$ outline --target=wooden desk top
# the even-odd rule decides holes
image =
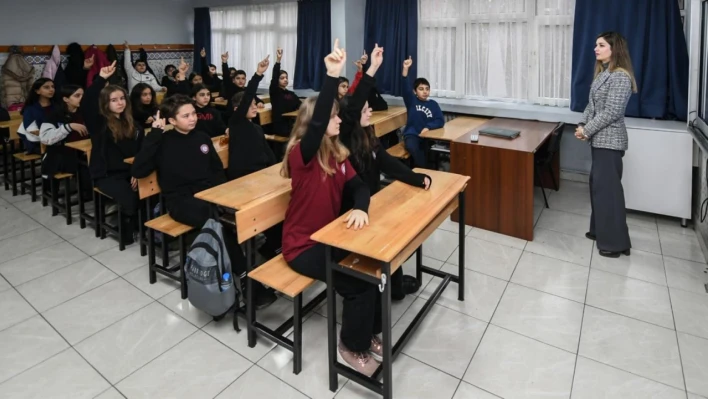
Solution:
[[[430,224],[451,202],[456,200],[459,193],[464,190],[469,177],[440,171],[414,169],[418,172],[432,176],[432,184],[429,191],[407,185],[397,180],[372,197],[369,212],[370,225],[358,231],[346,228],[346,214],[326,226],[311,236],[314,241],[339,248],[383,262],[390,262]]]
[[[291,190],[291,184],[290,179],[286,179],[280,176],[281,163],[279,163],[268,168],[262,170],[212,188],[195,194],[196,198],[204,200],[211,203],[238,210],[250,202],[266,196],[285,193]]]
[[[455,143],[460,143],[505,149],[524,152],[534,153],[558,125],[556,123],[522,120],[518,119],[494,118],[453,141]],[[479,135],[479,139],[478,143],[470,143],[470,136],[473,134],[478,134],[479,130],[485,127],[494,127],[520,130],[520,135],[516,138],[511,140],[483,135]]]
[[[89,139],[83,139],[85,140],[81,140],[67,143],[65,145],[70,148],[86,153],[90,152],[90,151],[92,147],[91,140]]]
[[[458,117],[446,123],[443,128],[432,130],[429,131],[420,135],[421,138],[443,141],[452,141],[467,133],[490,120],[491,119],[476,117]]]
[[[372,115],[370,119],[370,124],[373,125],[380,123],[388,119],[393,118],[402,114],[406,114],[407,111],[405,107],[399,106],[392,106],[386,110],[380,111],[376,111],[372,112]]]

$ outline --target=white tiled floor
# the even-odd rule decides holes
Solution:
[[[708,304],[706,262],[694,230],[681,228],[677,220],[632,213],[627,218],[633,243],[632,256],[613,260],[598,256],[593,243],[585,238],[590,208],[586,184],[563,181],[561,192],[548,192],[551,209],[543,209],[539,198],[534,211],[537,223],[534,243],[477,229],[466,228],[466,301],[457,301],[457,284],[450,284],[394,365],[394,390],[396,398],[473,399],[509,398],[638,399],[708,399]],[[137,398],[377,398],[358,385],[340,377],[340,390],[335,394],[328,390],[326,359],[326,303],[306,319],[304,330],[304,364],[299,376],[292,375],[292,354],[261,339],[254,350],[247,347],[245,334],[233,332],[230,317],[218,323],[181,299],[176,285],[164,279],[149,285],[145,257],[140,257],[135,244],[120,253],[114,240],[94,238],[92,230],[63,225],[65,220],[26,198],[0,193],[0,398]],[[447,220],[424,245],[424,264],[455,273],[458,264],[457,225]],[[401,334],[440,280],[426,276],[421,292],[394,306],[394,338]],[[258,315],[267,324],[276,324],[290,316],[289,301],[282,299]],[[403,268],[409,273],[415,271],[411,260]]]

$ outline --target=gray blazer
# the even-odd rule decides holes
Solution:
[[[630,77],[625,71],[617,70],[611,72],[606,69],[595,78],[590,89],[589,101],[579,124],[584,126],[584,132],[588,137],[592,147],[624,151],[628,150],[628,139],[624,116],[627,104],[632,93],[632,82]]]

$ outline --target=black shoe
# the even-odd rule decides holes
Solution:
[[[255,306],[257,310],[263,309],[269,306],[273,303],[278,299],[273,289],[267,288],[257,282],[252,285],[255,290]]]
[[[615,252],[600,250],[599,249],[599,254],[602,256],[610,258],[618,258],[623,254],[627,256],[630,256],[630,249],[627,249],[627,250]]]
[[[403,291],[407,294],[413,294],[417,292],[420,288],[420,285],[418,281],[415,277],[407,275],[402,276],[402,283]]]
[[[591,232],[587,232],[586,234],[585,232],[585,237],[589,239],[594,241],[596,240],[596,236],[595,235],[590,233]]]

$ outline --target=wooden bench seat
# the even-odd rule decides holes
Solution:
[[[282,293],[293,299],[314,284],[315,280],[309,277],[304,276],[294,271],[287,263],[281,254],[248,273],[249,277]]]
[[[193,227],[176,221],[167,214],[157,217],[146,222],[144,225],[149,228],[176,238],[177,237],[191,231],[195,228]]]
[[[276,142],[282,143],[286,143],[290,140],[288,139],[290,138],[281,136],[273,135],[265,135],[266,140]]]
[[[70,173],[56,173],[53,177],[58,180],[62,180],[64,179],[73,177],[74,175]]]
[[[25,162],[35,161],[41,159],[41,155],[34,154],[16,153],[17,154],[13,154],[13,157],[20,161]]]
[[[404,144],[405,143],[401,142],[387,149],[387,152],[392,156],[396,158],[404,160],[409,159],[410,155],[405,148]]]

